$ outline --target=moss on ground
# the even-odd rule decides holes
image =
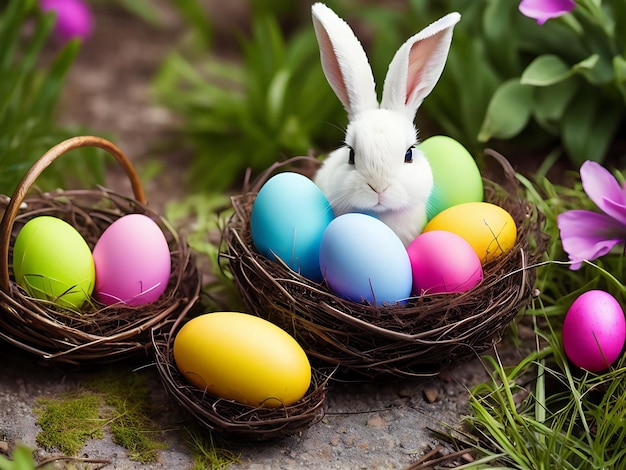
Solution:
[[[100,416],[99,411],[101,404],[101,396],[82,392],[67,393],[63,398],[41,398],[36,401],[38,406],[35,411],[39,418],[38,423],[42,429],[36,439],[38,444],[48,450],[55,448],[67,455],[76,455],[89,439],[100,438],[104,437],[103,430],[104,421]]]
[[[124,374],[119,371],[107,370],[94,376],[76,390],[55,398],[41,398],[37,400],[38,406],[35,411],[38,416],[38,423],[42,429],[37,438],[37,443],[47,450],[57,449],[67,455],[77,455],[89,439],[103,439],[105,427],[109,429],[115,443],[127,449],[129,458],[144,463],[157,461],[159,451],[166,447],[160,435],[161,431],[151,417],[155,413],[149,396],[150,392],[145,376],[137,373]]]
[[[42,429],[37,438],[37,444],[48,450],[57,450],[68,456],[77,456],[89,439],[103,439],[106,431],[111,433],[113,442],[125,448],[129,459],[143,463],[157,462],[159,452],[167,447],[162,436],[163,431],[152,419],[158,412],[151,399],[151,387],[146,375],[122,368],[109,368],[87,377],[85,381],[74,390],[58,397],[38,399],[35,411],[38,416],[38,423]],[[239,457],[214,440],[212,433],[193,427],[185,430],[188,434],[187,442],[194,459],[193,469],[225,469],[233,463],[239,461]]]

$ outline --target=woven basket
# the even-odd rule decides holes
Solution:
[[[513,319],[531,300],[536,273],[533,266],[545,250],[547,238],[542,231],[544,216],[524,199],[518,186],[514,171],[505,158],[494,152],[487,152],[495,158],[499,182],[484,177],[485,200],[501,206],[511,214],[517,225],[517,241],[512,250],[484,267],[484,280],[471,291],[458,294],[425,295],[411,300],[404,306],[374,306],[345,300],[332,293],[325,285],[312,282],[282,264],[264,257],[253,249],[250,228],[251,208],[260,187],[281,165],[269,169],[241,195],[233,198],[234,215],[227,222],[223,233],[224,247],[220,257],[222,270],[231,272],[244,303],[250,311],[278,325],[294,336],[310,356],[327,365],[338,366],[338,373],[349,372],[370,377],[381,375],[413,376],[436,375],[443,369],[472,358],[489,348]],[[310,168],[313,164],[308,157],[297,157]]]
[[[19,184],[5,209],[0,228],[0,338],[47,361],[75,363],[90,362],[112,362],[147,350],[152,346],[149,330],[192,309],[198,300],[201,284],[194,257],[186,243],[163,218],[148,208],[140,181],[128,158],[112,143],[102,138],[90,136],[78,136],[62,142],[49,150],[31,167]],[[91,249],[105,229],[118,218],[131,213],[144,214],[156,222],[164,233],[171,253],[172,272],[166,290],[156,302],[135,307],[118,304],[107,306],[94,302],[79,313],[63,310],[50,303],[29,296],[12,278],[12,247],[21,227],[32,218],[44,215],[53,216],[65,220],[83,236]],[[41,172],[60,156],[73,149],[86,146],[99,147],[112,155],[123,168],[131,182],[135,199],[125,197],[105,188],[38,193],[25,197]]]
[[[285,437],[303,431],[322,419],[326,410],[326,398],[328,377],[324,377],[318,369],[313,368],[310,388],[302,399],[291,405],[278,408],[260,408],[242,404],[217,397],[190,384],[182,375],[176,367],[173,355],[173,345],[176,334],[184,322],[190,318],[181,318],[159,328],[153,329],[152,334],[157,367],[167,394],[191,416],[197,423],[227,439],[261,441]]]

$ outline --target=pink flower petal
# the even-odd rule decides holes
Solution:
[[[620,185],[616,179],[610,172],[597,162],[587,161],[581,167],[580,172],[583,188],[591,200],[603,211],[608,215],[626,225],[626,192]]]
[[[572,263],[571,269],[575,270],[580,268],[583,260],[593,260],[608,253],[616,245],[626,241],[626,228],[623,224],[604,214],[583,210],[571,210],[558,215],[557,220],[563,247]]]
[[[530,18],[536,19],[539,25],[543,24],[548,20],[552,18],[558,17],[571,11],[575,8],[576,4],[574,0],[522,0],[519,5],[519,11],[524,15]]]
[[[62,42],[66,42],[74,38],[78,38],[85,40],[92,34],[94,19],[90,8],[84,0],[40,0],[39,5],[43,12],[56,11],[56,21],[54,31],[57,36]]]

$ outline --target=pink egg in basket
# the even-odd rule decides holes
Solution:
[[[440,230],[421,233],[408,245],[407,250],[411,263],[413,278],[413,291],[416,295],[465,292],[476,286],[483,278],[483,271],[479,257],[468,242],[458,235],[451,232]]]
[[[120,218],[111,224],[102,234],[95,246],[93,252],[96,274],[95,296],[101,302],[108,305],[120,302],[132,306],[138,306],[156,301],[166,289],[171,272],[171,256],[166,238],[157,223],[147,216],[140,214],[130,214]]]

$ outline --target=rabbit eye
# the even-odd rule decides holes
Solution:
[[[404,159],[405,163],[412,163],[413,161],[413,147],[411,147],[406,151]]]
[[[348,163],[352,165],[355,163],[355,150],[351,147],[349,147],[349,158]]]

